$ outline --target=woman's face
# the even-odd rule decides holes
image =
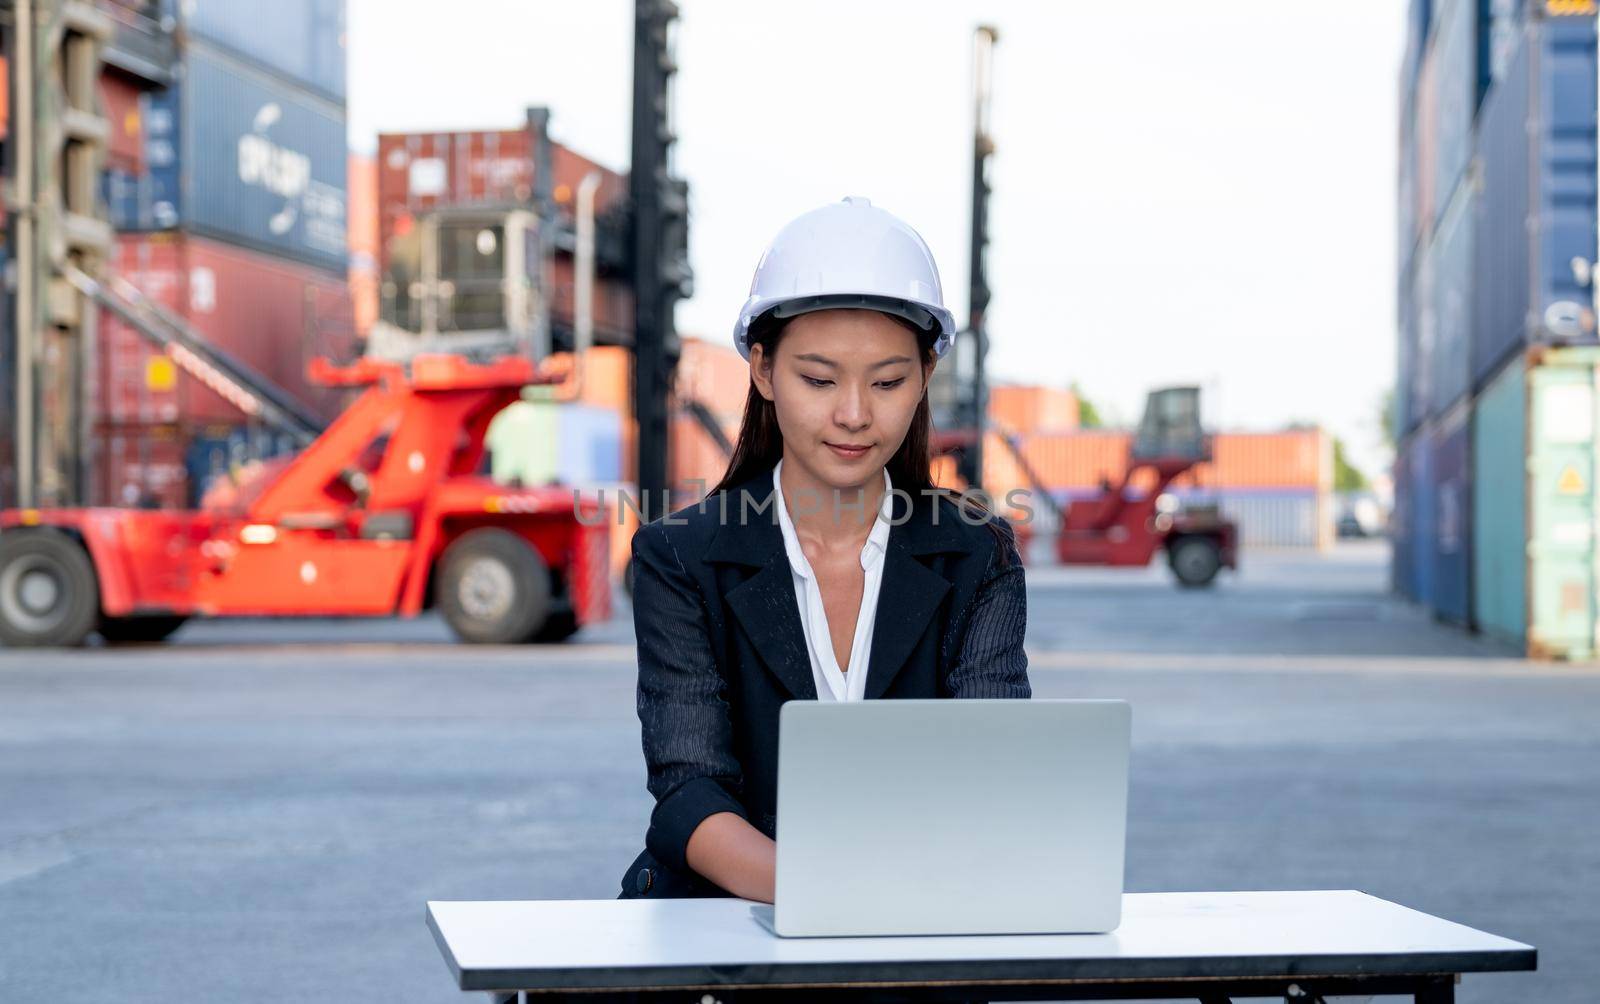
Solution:
[[[808,312],[789,321],[770,359],[761,344],[751,348],[752,379],[761,394],[773,403],[783,440],[786,466],[798,464],[823,485],[842,489],[863,485],[886,465],[904,440],[933,366],[923,367],[917,338],[906,326],[879,312],[857,308]]]

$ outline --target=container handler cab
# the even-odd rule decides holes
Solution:
[[[461,640],[489,643],[558,640],[610,614],[609,528],[598,500],[558,486],[508,488],[480,474],[488,422],[529,385],[553,382],[522,355],[480,364],[458,355],[417,352],[405,361],[365,358],[344,366],[313,359],[308,373],[316,383],[362,389],[355,401],[326,428],[278,389],[118,279],[105,284],[69,267],[68,280],[156,343],[185,372],[223,394],[251,418],[292,433],[306,445],[297,455],[266,463],[189,511],[100,508],[0,509],[0,641],[12,646],[71,646],[97,631],[108,641],[159,641],[192,617],[258,616],[413,616],[436,605]]]

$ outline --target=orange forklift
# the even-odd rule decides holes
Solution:
[[[11,646],[76,646],[97,632],[108,642],[157,642],[191,618],[242,616],[413,616],[435,606],[462,641],[499,644],[559,640],[610,615],[609,530],[600,500],[566,487],[506,487],[481,474],[487,425],[529,385],[556,382],[525,357],[503,357],[481,364],[459,355],[419,354],[405,362],[366,358],[341,367],[319,358],[308,369],[314,383],[362,389],[355,401],[323,430],[280,391],[124,283],[108,285],[69,268],[74,285],[160,345],[179,367],[232,400],[246,415],[297,435],[307,445],[294,456],[268,461],[187,511],[102,508],[0,509],[0,641]]]

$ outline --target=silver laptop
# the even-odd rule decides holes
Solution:
[[[1123,884],[1131,709],[1123,700],[879,700],[844,703],[791,700],[780,712],[775,904],[751,910],[759,921],[780,936],[948,935],[1107,932],[1119,926]]]

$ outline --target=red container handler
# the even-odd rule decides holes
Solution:
[[[184,234],[123,234],[118,239],[110,269],[137,287],[145,296],[179,316],[199,334],[331,420],[348,393],[308,383],[305,366],[318,355],[344,361],[356,353],[350,293],[345,278],[300,263]],[[244,417],[222,397],[171,366],[142,334],[108,312],[102,312],[100,329],[99,420],[111,423],[228,423]]]

